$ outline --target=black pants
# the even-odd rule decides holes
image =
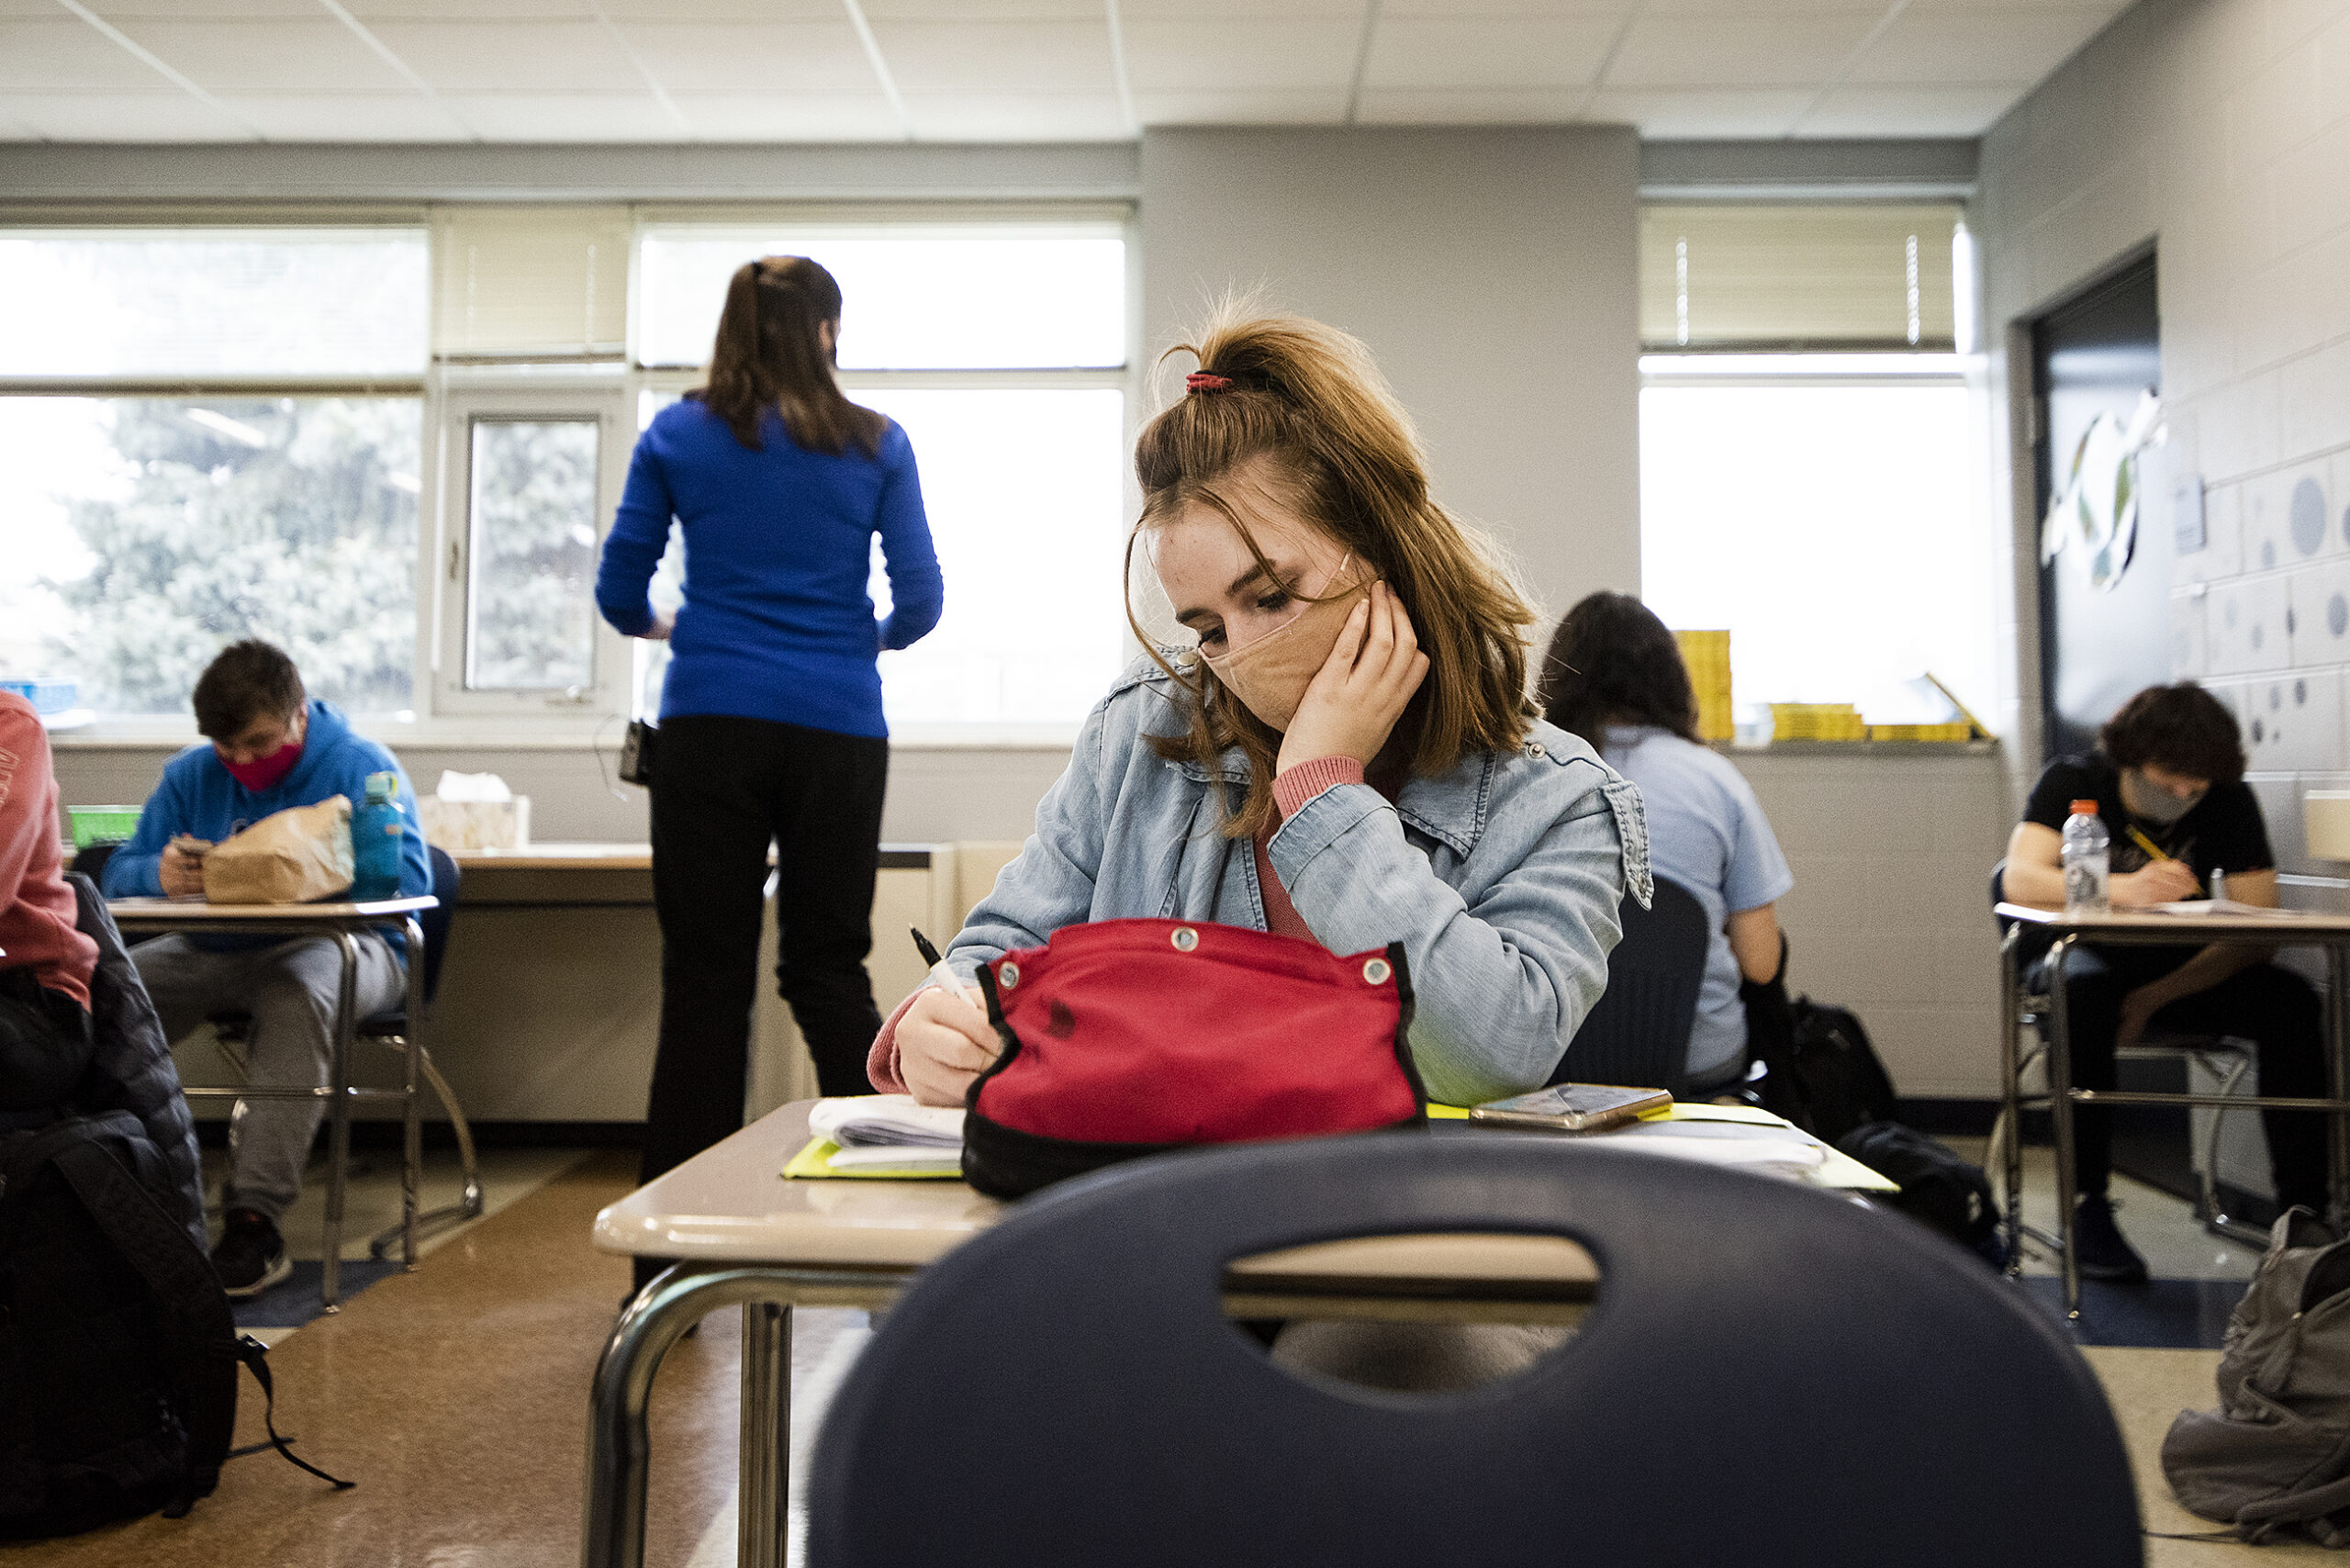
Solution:
[[[2251,1040],[2258,1047],[2259,1092],[2265,1095],[2322,1097],[2326,1092],[2321,1002],[2311,986],[2297,975],[2271,964],[2260,963],[2199,994],[2173,1002],[2154,1014],[2150,1028],[2170,1033],[2229,1036]],[[2115,1040],[2122,1003],[2129,992],[2177,969],[2188,956],[2176,949],[2091,948],[2075,947],[2065,965],[2073,1082],[2083,1089],[2115,1087]],[[2262,1114],[2280,1205],[2304,1204],[2322,1214],[2327,1204],[2327,1116],[2309,1111],[2265,1110]],[[2083,1106],[2076,1110],[2076,1176],[2082,1193],[2104,1193],[2110,1170],[2111,1107]]]
[[[661,724],[651,790],[655,898],[663,941],[663,1006],[640,1175],[647,1182],[742,1126],[768,846],[777,847],[778,982],[815,1061],[821,1092],[827,1096],[872,1092],[864,1066],[880,1021],[866,969],[888,761],[888,742],[748,718],[704,715],[671,717]]]

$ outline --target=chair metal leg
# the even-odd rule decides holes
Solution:
[[[356,935],[346,929],[336,934],[341,964],[330,1074],[333,1095],[330,1104],[330,1176],[322,1251],[321,1311],[329,1315],[340,1313],[340,1257],[350,1162],[351,1082],[352,1047],[356,1036],[356,978],[359,960]]]
[[[427,1047],[407,1036],[371,1036],[375,1042],[407,1053],[440,1102],[449,1120],[459,1148],[463,1186],[461,1202],[418,1214],[415,1223],[418,1236],[428,1236],[481,1215],[485,1208],[484,1192],[479,1175],[476,1149],[470,1126],[448,1082],[437,1068]],[[395,1226],[379,1233],[370,1240],[371,1257],[385,1258],[401,1237],[403,1226]]]
[[[2220,1142],[2223,1118],[2232,1107],[2214,1106],[2205,1140],[2204,1154],[2198,1187],[2197,1216],[2207,1233],[2265,1249],[2266,1234],[2231,1217],[2222,1207],[2218,1179]],[[2223,1071],[2216,1065],[2217,1053],[2199,1051],[2189,1053],[2191,1059],[2220,1079],[2219,1094],[2234,1095],[2237,1086],[2251,1065],[2252,1058],[2248,1052],[2233,1052],[2232,1063]]]
[[[2046,961],[2049,982],[2051,1026],[2047,1045],[2049,1089],[2054,1134],[2059,1237],[2061,1240],[2063,1292],[2067,1319],[2079,1318],[2079,1281],[2075,1205],[2076,1193],[2075,1107],[2065,965],[2076,938],[2068,935],[2059,937],[2052,946]]]
[[[2010,932],[2001,946],[2001,1036],[2002,1107],[1993,1131],[1995,1141],[2003,1127],[2007,1137],[2004,1165],[2006,1179],[2004,1229],[2009,1276],[2020,1274],[2022,1217],[2021,1207],[2020,1115],[2021,1112],[2020,1042],[2018,1015],[2020,1001],[2018,969],[2019,928]],[[1993,1149],[1986,1148],[1986,1164]]]

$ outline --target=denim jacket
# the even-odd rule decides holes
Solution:
[[[1651,890],[1645,824],[1638,792],[1578,738],[1539,722],[1518,752],[1472,754],[1443,778],[1411,778],[1393,804],[1367,784],[1338,784],[1309,801],[1271,836],[1268,856],[1300,915],[1328,949],[1343,955],[1404,942],[1417,1001],[1409,1040],[1429,1094],[1439,1103],[1472,1103],[1542,1086],[1606,985],[1607,955],[1620,935],[1618,904],[1628,890],[1645,906]],[[946,957],[963,977],[1011,949],[1036,946],[1063,925],[1121,918],[1171,918],[1267,928],[1252,844],[1220,832],[1219,791],[1237,807],[1248,778],[1246,756],[1236,748],[1209,768],[1161,759],[1142,737],[1183,733],[1168,678],[1146,658],[1128,669],[1083,724],[1068,769],[1040,802],[1035,833],[972,913]]]

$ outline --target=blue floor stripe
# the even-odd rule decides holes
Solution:
[[[321,1315],[319,1295],[322,1281],[322,1264],[318,1261],[295,1261],[290,1277],[259,1295],[232,1302],[235,1323],[241,1328],[289,1328],[301,1327]],[[374,1283],[401,1269],[396,1260],[343,1261],[339,1273],[341,1300],[346,1303]]]
[[[2145,1348],[2220,1349],[2230,1315],[2247,1287],[2244,1281],[2155,1280],[2132,1286],[2094,1281],[2082,1281],[2080,1321],[2073,1327],[2081,1344]],[[2052,1276],[2028,1276],[2019,1282],[2030,1298],[2062,1323],[2062,1281]]]

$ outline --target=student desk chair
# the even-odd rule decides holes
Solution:
[[[2098,1383],[2059,1325],[1970,1256],[1907,1217],[1769,1178],[1567,1140],[1483,1134],[1441,1140],[1393,1135],[1238,1148],[1116,1168],[1029,1197],[912,1282],[834,1396],[811,1462],[807,1561],[811,1568],[892,1568],[1053,1562],[1223,1568],[1628,1565],[1737,1563],[1745,1568],[1978,1568],[1986,1562],[2135,1568],[2143,1555],[2130,1463]],[[1597,1260],[1597,1299],[1573,1337],[1514,1378],[1432,1395],[1377,1393],[1285,1372],[1227,1317],[1218,1284],[1230,1260],[1343,1238],[1404,1232],[1515,1233],[1571,1238]]]
[[[1686,1088],[1688,1046],[1703,981],[1711,935],[1704,909],[1693,893],[1667,878],[1656,877],[1651,907],[1644,909],[1628,894],[1621,902],[1621,938],[1608,956],[1606,989],[1572,1037],[1550,1081],[1615,1084],[1664,1089],[1679,1100]]]

